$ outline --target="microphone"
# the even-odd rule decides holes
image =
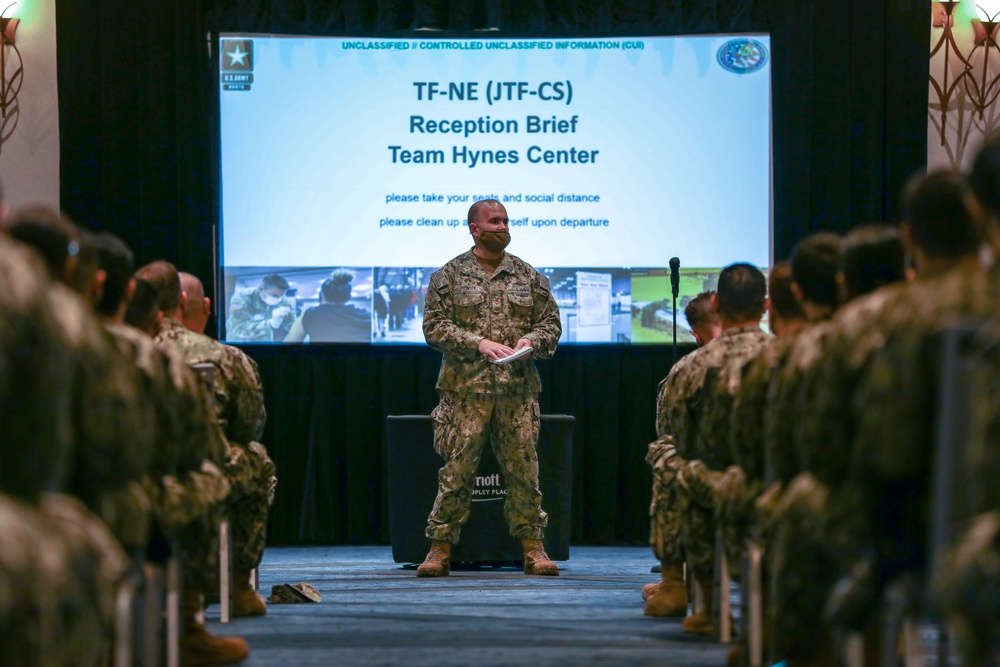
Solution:
[[[669,260],[671,286],[673,299],[676,299],[679,294],[679,286],[680,282],[679,271],[680,261],[678,257],[674,257]]]

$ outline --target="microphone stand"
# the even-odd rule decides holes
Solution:
[[[677,292],[672,292],[672,305],[673,327],[673,364],[677,364]]]

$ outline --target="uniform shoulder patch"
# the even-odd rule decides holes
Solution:
[[[551,291],[550,283],[549,279],[545,276],[539,273],[539,285],[542,290],[547,291]]]

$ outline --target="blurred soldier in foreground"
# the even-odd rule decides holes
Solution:
[[[146,402],[155,409],[154,432],[155,454],[149,487],[159,537],[183,562],[184,588],[182,658],[185,665],[229,664],[245,659],[249,653],[246,644],[241,638],[211,636],[197,615],[201,605],[195,606],[214,581],[213,576],[217,569],[217,531],[222,505],[229,493],[229,483],[220,468],[225,463],[227,444],[216,422],[208,389],[180,356],[155,346],[152,336],[124,323],[126,308],[135,288],[132,253],[120,240],[107,233],[97,238],[101,269],[105,274],[103,297],[97,309],[122,354],[133,361]]]
[[[831,319],[799,334],[771,386],[765,424],[765,446],[772,468],[774,482],[757,501],[759,530],[769,548],[768,565],[774,582],[771,615],[773,644],[777,654],[795,664],[824,664],[834,656],[831,635],[823,631],[822,610],[827,593],[839,573],[838,564],[851,541],[816,542],[824,535],[822,521],[826,487],[801,472],[809,469],[810,453],[819,450],[813,443],[803,442],[802,433],[809,432],[803,422],[835,431],[841,423],[822,422],[814,406],[813,394],[838,380],[827,376],[826,356],[834,345],[845,311],[853,322],[859,313],[873,313],[858,296],[881,286],[904,279],[904,249],[896,231],[884,224],[853,229],[843,240],[838,280],[842,297],[852,300]],[[834,458],[850,456],[846,451],[829,451],[824,454]]]
[[[468,225],[475,247],[453,259],[431,276],[425,306],[423,329],[427,343],[444,354],[437,384],[441,402],[431,415],[435,421],[434,448],[446,461],[439,473],[439,490],[428,521],[426,536],[433,541],[427,556],[416,572],[419,577],[436,577],[449,575],[451,546],[458,542],[461,527],[469,519],[472,490],[484,447],[490,443],[503,470],[508,492],[503,511],[511,532],[523,545],[525,574],[553,576],[560,572],[546,554],[542,540],[548,517],[541,507],[536,449],[540,417],[537,398],[541,383],[532,358],[547,359],[554,354],[561,332],[559,312],[547,279],[522,260],[504,251],[510,240],[507,212],[497,200],[481,200],[469,209]],[[527,355],[504,363],[506,357],[527,349]]]

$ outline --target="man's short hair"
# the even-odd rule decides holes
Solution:
[[[814,304],[835,309],[839,303],[836,276],[840,267],[842,244],[841,236],[830,232],[820,232],[810,235],[795,245],[791,257],[791,267],[792,279],[798,286],[805,300]]]
[[[943,170],[911,177],[904,189],[902,206],[904,220],[909,226],[915,243],[928,257],[955,258],[977,254],[982,241],[976,217],[978,213],[971,190],[959,174]]]
[[[106,232],[95,235],[94,241],[97,251],[99,268],[104,271],[106,276],[101,301],[97,304],[96,309],[101,315],[112,316],[117,312],[126,296],[128,286],[134,271],[134,255],[127,245],[115,235]]]
[[[467,223],[470,225],[477,222],[478,213],[481,208],[488,204],[501,204],[497,199],[484,199],[473,203],[468,212]]]
[[[58,280],[69,258],[78,254],[80,249],[80,231],[69,219],[52,208],[37,206],[19,210],[7,221],[6,230],[10,237],[32,248],[41,258],[53,280]]]
[[[841,269],[849,299],[874,291],[880,287],[905,279],[905,251],[897,230],[893,227],[885,224],[875,224],[856,228],[844,236]]]
[[[713,319],[718,320],[718,314],[712,303],[712,296],[715,295],[715,291],[705,291],[690,300],[684,310],[684,315],[691,329],[709,325]]]
[[[261,279],[261,284],[265,289],[278,288],[283,291],[289,289],[289,284],[285,278],[278,274],[268,274]]]
[[[785,321],[806,320],[806,315],[801,303],[792,290],[793,281],[791,262],[783,261],[776,264],[771,270],[768,277],[769,286],[768,288],[771,310]]]
[[[168,315],[174,314],[180,305],[181,290],[179,276],[176,268],[172,263],[160,260],[153,262],[141,268],[136,272],[135,277],[140,278],[150,283],[156,291],[158,310]]]
[[[150,282],[141,278],[136,278],[135,290],[125,313],[125,322],[145,332],[149,332],[153,330],[157,315],[160,311],[159,302],[159,295],[156,287]]]
[[[728,319],[748,321],[761,318],[765,309],[767,287],[764,275],[757,267],[746,263],[735,263],[723,269],[719,276],[716,299],[720,316]]]

